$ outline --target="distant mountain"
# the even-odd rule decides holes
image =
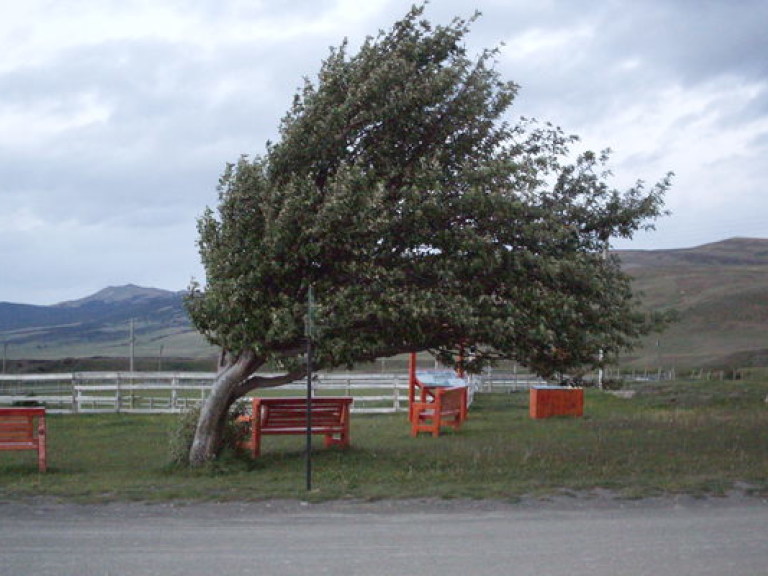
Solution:
[[[638,368],[675,367],[679,369],[698,368],[733,368],[749,366],[768,365],[768,239],[733,238],[723,241],[683,250],[616,251],[625,269],[634,279],[634,287],[647,308],[659,310],[675,308],[682,318],[662,334],[646,338],[644,345],[623,360]]]
[[[687,249],[651,250],[623,250],[615,252],[620,256],[624,268],[629,271],[635,268],[665,268],[683,266],[692,266],[706,268],[713,268],[739,266],[761,266],[768,265],[768,239],[734,238]]]
[[[176,324],[188,324],[184,308],[182,294],[161,290],[128,285],[121,287],[109,287],[91,296],[78,300],[65,302],[51,306],[41,306],[6,303],[0,303],[0,332],[22,328],[29,329],[50,328],[65,325],[94,325],[106,322],[118,322],[155,316],[159,311],[162,321],[170,321]]]
[[[63,302],[54,306],[58,308],[76,308],[94,303],[109,304],[131,302],[137,302],[143,300],[153,300],[163,298],[176,298],[184,292],[174,292],[153,288],[140,287],[132,284],[122,286],[116,287],[107,287],[92,295],[85,298],[73,301]]]
[[[45,359],[68,357],[113,356],[127,356],[127,348],[133,323],[134,347],[136,355],[158,355],[162,349],[163,354],[197,357],[214,353],[211,348],[191,325],[183,303],[183,292],[174,292],[131,285],[106,288],[88,297],[51,306],[38,306],[0,302],[0,341],[8,342],[10,358]]]

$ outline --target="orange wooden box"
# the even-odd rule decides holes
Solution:
[[[553,386],[535,386],[530,388],[530,417],[536,419],[548,418],[555,416],[574,416],[579,417],[583,415],[584,401],[584,388],[573,388]]]

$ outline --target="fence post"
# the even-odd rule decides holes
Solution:
[[[121,378],[120,373],[117,373],[116,379],[115,402],[115,412],[120,414],[121,404]]]
[[[493,368],[489,366],[487,369],[487,377],[484,381],[484,388],[486,392],[493,393]]]
[[[175,408],[178,400],[177,398],[178,394],[178,390],[177,389],[179,381],[178,376],[175,374],[171,381],[172,388],[171,389],[171,399],[170,408]]]
[[[396,413],[399,409],[399,391],[398,382],[395,377],[392,382],[393,382],[393,408]]]
[[[516,361],[513,366],[513,373],[514,389],[517,390],[518,388],[518,365]]]
[[[72,396],[71,405],[71,411],[75,414],[79,412],[79,408],[78,387],[77,389],[78,383],[76,373],[72,373],[72,381],[71,392]]]

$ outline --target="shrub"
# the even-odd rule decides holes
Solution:
[[[169,446],[169,458],[171,463],[178,466],[187,466],[189,455],[200,413],[200,406],[196,406],[181,413],[176,421],[174,428],[170,431]],[[221,445],[217,451],[218,455],[225,450],[230,450],[236,453],[240,453],[239,445],[248,433],[248,424],[238,419],[245,414],[245,404],[236,404],[230,410],[228,414]]]

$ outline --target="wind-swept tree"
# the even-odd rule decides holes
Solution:
[[[612,238],[628,237],[660,216],[668,177],[647,190],[641,183],[622,193],[608,186],[605,154],[571,154],[575,139],[555,127],[525,120],[510,124],[504,120],[518,87],[499,78],[493,49],[470,58],[463,42],[473,18],[437,27],[422,19],[423,7],[415,7],[389,30],[366,40],[356,54],[350,54],[346,43],[331,51],[314,82],[307,80],[281,124],[278,143],[268,144],[265,155],[228,165],[220,180],[218,210],[208,209],[199,221],[199,247],[206,273],[205,289],[193,284],[187,303],[193,321],[210,342],[223,348],[221,371],[202,409],[190,455],[192,466],[212,459],[217,453],[227,412],[233,402],[255,388],[283,385],[304,375],[304,327],[308,287],[313,284],[316,297],[316,364],[323,369],[426,348],[447,358],[460,346],[473,346],[475,362],[511,357],[544,373],[597,363],[599,350],[610,356],[629,346],[648,326],[633,299],[628,278],[607,252]],[[256,372],[266,365],[282,367],[282,376],[266,378]]]

